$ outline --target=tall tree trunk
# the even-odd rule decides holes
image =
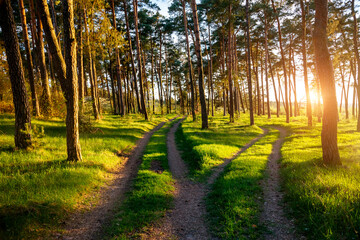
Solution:
[[[246,25],[247,51],[247,61],[248,67],[247,65],[248,79],[248,85],[249,103],[250,121],[250,125],[254,125],[253,105],[252,92],[252,86],[251,73],[251,69],[250,42],[250,25],[249,0],[246,0]]]
[[[52,115],[51,114],[51,106],[49,81],[48,77],[48,73],[46,65],[46,61],[44,49],[43,32],[43,26],[38,11],[37,12],[37,29],[36,46],[38,59],[37,63],[39,67],[40,71],[41,82],[42,88],[42,93],[40,99],[40,104],[42,113],[46,116]]]
[[[208,27],[209,42],[210,50],[209,48],[210,54],[210,77],[209,81],[210,85],[210,92],[211,94],[209,96],[211,95],[211,115],[214,116],[214,96],[213,79],[213,53],[212,48],[211,33],[210,24],[209,22]]]
[[[229,102],[230,100],[229,108],[230,122],[234,122],[234,113],[233,90],[232,71],[232,26],[231,13],[232,15],[232,6],[230,2],[229,6],[228,15],[229,20],[228,39],[228,60],[227,62],[228,66],[227,68],[228,72],[229,92],[229,98],[230,96]]]
[[[97,120],[100,119],[99,111],[98,108],[98,104],[96,94],[96,80],[94,75],[92,74],[94,73],[93,68],[92,54],[90,42],[90,34],[88,30],[87,17],[86,9],[84,7],[84,21],[87,45],[88,57],[88,64],[89,62],[88,69],[88,74],[90,79],[91,91],[92,102],[94,118]]]
[[[279,18],[274,2],[274,0],[271,0],[273,9],[276,16],[276,18],[278,25],[278,29],[279,39],[280,49],[282,61],[283,70],[284,74],[285,88],[285,106],[286,118],[286,122],[289,123],[290,121],[289,111],[288,92],[288,82],[286,66],[285,61],[285,56],[283,48],[282,38],[281,25]]]
[[[121,68],[119,52],[119,50],[116,46],[115,50],[116,60],[116,72],[118,84],[119,98],[119,104],[120,104],[119,108],[119,112],[122,117],[125,114],[123,97],[122,86],[121,78],[120,74]],[[115,13],[114,0],[111,0],[111,6],[113,22],[113,26],[115,30],[117,30]]]
[[[154,53],[153,49],[154,49],[153,43],[153,39],[151,39],[151,77],[152,93],[152,103],[153,115],[155,112],[155,99],[154,82]]]
[[[0,24],[2,31],[6,54],[9,67],[9,72],[13,97],[13,101],[15,109],[15,147],[18,148],[25,149],[31,145],[31,136],[29,131],[31,130],[31,118],[28,101],[25,83],[25,79],[23,70],[22,59],[20,54],[19,43],[16,30],[16,26],[11,5],[10,0],[0,0]]]
[[[323,160],[325,164],[341,165],[337,142],[337,105],[335,84],[334,71],[328,48],[327,30],[328,14],[328,0],[315,0],[315,23],[313,36],[316,67],[318,73],[321,86],[324,107],[323,116],[322,134],[321,135],[323,155]]]
[[[79,103],[81,112],[85,111],[84,110],[84,101],[85,85],[84,74],[83,55],[83,42],[82,44],[83,38],[83,12],[81,8],[79,12],[78,25],[78,37],[79,35],[78,42],[78,47],[77,60],[78,72],[79,98]]]
[[[354,43],[354,48],[356,60],[358,65],[357,72],[357,82],[355,83],[357,92],[358,102],[359,104],[360,102],[360,57],[358,47],[358,32],[357,19],[355,9],[355,0],[352,0],[352,4],[351,9],[352,7],[352,13],[354,21],[354,35],[353,39]],[[358,114],[357,129],[358,133],[360,130],[360,114]]]
[[[293,84],[294,100],[294,115],[295,117],[299,115],[300,115],[299,105],[298,102],[297,98],[297,94],[296,73],[296,66],[294,48],[293,51],[292,55],[293,69]]]
[[[138,69],[139,75],[138,73],[139,78],[140,90],[141,102],[141,106],[142,114],[144,114],[145,121],[146,120],[148,120],[147,110],[145,104],[144,92],[143,85],[143,76],[141,60],[141,54],[140,43],[138,27],[138,8],[137,10],[138,5],[137,0],[133,0],[134,14],[135,29],[136,37],[137,56],[138,62]]]
[[[33,115],[37,116],[36,117],[40,116],[40,112],[38,100],[36,92],[35,81],[35,79],[33,69],[33,62],[31,52],[29,39],[28,34],[27,24],[25,10],[23,0],[19,0],[19,5],[21,20],[22,24],[24,41],[26,53],[26,59],[29,78],[30,87],[31,91],[31,98],[33,110]]]
[[[163,115],[163,92],[162,75],[162,33],[160,29],[159,32],[159,45],[160,43],[159,50],[159,68],[158,72],[159,76],[158,82],[159,94],[160,107],[161,111],[161,115]]]
[[[204,90],[203,75],[203,63],[201,49],[201,45],[199,25],[197,9],[197,5],[195,0],[191,0],[191,5],[193,13],[194,28],[195,38],[196,38],[195,45],[195,49],[198,60],[198,67],[199,87],[200,103],[201,105],[202,129],[207,129],[208,127],[208,119],[206,107],[206,103]]]
[[[76,58],[77,58],[76,37],[74,23],[73,4],[73,0],[63,0],[63,13],[64,35],[65,56],[66,68],[66,95],[67,114],[66,118],[67,132],[67,145],[68,161],[78,161],[82,158],[81,154],[81,150],[79,136],[79,127],[78,114],[79,110],[78,105],[78,86]]]
[[[130,33],[129,20],[127,10],[127,0],[123,0],[124,8],[125,19],[126,25],[126,29],[129,47],[129,50],[131,62],[132,72],[134,83],[136,98],[137,104],[137,108],[139,112],[142,112],[140,101],[140,99],[138,89],[136,73],[134,57],[132,47],[132,43]]]
[[[292,36],[290,36],[289,53],[289,70],[288,81],[289,85],[288,89],[289,105],[289,111],[290,117],[293,117],[292,100],[291,81],[292,65]]]
[[[66,99],[67,111],[66,123],[67,131],[67,136],[68,160],[75,161],[81,160],[81,153],[79,139],[78,116],[78,104],[76,70],[76,45],[75,32],[73,24],[73,7],[72,0],[68,1],[64,0],[63,8],[64,30],[64,37],[67,51],[66,56],[66,64],[63,58],[59,44],[57,40],[50,16],[47,0],[37,0],[37,6],[41,15],[41,19],[44,25],[45,36],[49,46],[49,49],[52,55],[56,72]]]
[[[109,69],[111,83],[112,89],[113,106],[113,114],[116,115],[118,114],[118,107],[116,103],[116,93],[114,77],[113,65],[113,61],[111,59],[111,54],[109,49],[108,54],[109,52],[110,66],[110,71]]]
[[[267,101],[266,105],[267,107],[267,111],[268,119],[272,118],[271,117],[270,102],[269,86],[268,75],[268,51],[269,53],[268,46],[268,26],[267,13],[265,9],[264,12],[265,30],[265,69],[265,77],[266,87]],[[276,96],[276,90],[274,85],[275,93],[275,98]]]

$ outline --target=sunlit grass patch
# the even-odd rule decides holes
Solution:
[[[218,116],[211,117],[209,120],[210,126],[208,130],[201,130],[201,122],[192,122],[190,118],[187,118],[177,132],[176,135],[177,142],[179,147],[182,152],[182,157],[187,163],[189,167],[191,177],[201,181],[205,180],[211,173],[214,167],[221,164],[225,158],[230,158],[246,144],[252,139],[263,132],[258,126],[249,126],[247,123],[247,119],[244,115],[234,123],[229,123],[228,117]]]
[[[144,153],[138,174],[134,181],[132,189],[128,194],[127,198],[119,208],[118,213],[108,229],[108,234],[109,238],[118,239],[126,239],[139,237],[142,231],[146,231],[146,228],[157,219],[161,218],[170,207],[174,197],[174,182],[168,166],[167,151],[167,144],[166,140],[169,129],[176,121],[168,123],[154,134],[151,138]]]
[[[259,239],[261,233],[258,220],[262,204],[261,197],[262,190],[259,184],[261,179],[263,179],[268,158],[272,150],[272,145],[278,136],[278,131],[272,129],[267,136],[261,139],[230,163],[225,170],[215,182],[212,187],[212,190],[207,199],[207,207],[209,214],[209,221],[214,234],[223,239]]]
[[[100,129],[94,133],[81,133],[80,138],[83,161],[76,163],[65,162],[66,158],[66,129],[63,120],[32,120],[32,124],[44,128],[45,136],[35,139],[35,147],[28,151],[14,151],[14,119],[12,115],[0,115],[0,235],[0,239],[35,238],[39,236],[45,237],[64,220],[68,214],[79,208],[87,208],[90,202],[96,205],[96,199],[93,195],[95,190],[110,182],[114,175],[113,173],[125,159],[116,155],[120,152],[127,155],[134,146],[137,140],[141,138],[144,133],[152,129],[160,122],[165,120],[169,117],[153,116],[153,121],[149,122],[143,120],[141,116],[133,115],[122,118],[115,116],[105,115],[103,119],[93,123],[94,128]],[[132,122],[128,124],[130,117]]]
[[[299,230],[303,233],[310,239],[358,239],[360,227],[360,166],[359,168],[360,158],[358,153],[360,146],[360,133],[355,132],[355,121],[347,120],[339,121],[338,134],[338,144],[343,166],[339,167],[328,167],[323,165],[322,160],[321,137],[321,126],[314,127],[309,131],[304,131],[298,126],[292,126],[293,135],[287,139],[282,150],[283,157],[282,162],[282,174],[284,181],[284,185],[286,192],[286,200],[291,204],[293,215],[297,220]]]

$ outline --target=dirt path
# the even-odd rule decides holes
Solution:
[[[143,137],[138,141],[136,146],[132,151],[129,157],[124,163],[117,173],[115,178],[111,185],[103,188],[100,192],[100,202],[88,211],[77,213],[73,215],[65,225],[65,232],[62,236],[58,236],[58,238],[66,240],[78,239],[87,240],[100,239],[103,235],[103,226],[109,223],[115,213],[114,210],[118,208],[120,202],[124,200],[125,194],[130,188],[132,180],[136,175],[138,168],[141,163],[141,157],[152,135],[166,123],[162,122],[149,132],[145,133]]]
[[[287,133],[285,129],[281,127],[273,127],[281,132],[279,138],[273,145],[272,153],[269,155],[266,173],[268,176],[261,184],[263,188],[264,196],[264,202],[263,211],[260,218],[260,222],[266,226],[270,232],[265,234],[265,239],[270,240],[290,240],[299,239],[297,235],[296,237],[294,223],[287,218],[284,212],[284,207],[282,206],[283,200],[283,194],[280,190],[280,175],[279,170],[280,166],[278,161],[281,157],[281,148],[286,137]]]
[[[210,235],[205,219],[206,211],[204,200],[209,191],[209,187],[229,163],[252,145],[267,133],[267,130],[261,135],[254,139],[245,146],[231,158],[225,160],[223,164],[217,167],[209,178],[207,184],[200,183],[192,181],[186,177],[188,170],[176,146],[175,139],[175,133],[182,121],[178,121],[170,130],[167,137],[168,157],[170,169],[176,181],[176,190],[174,204],[174,208],[170,211],[167,212],[165,217],[158,225],[153,227],[149,232],[143,235],[143,239],[173,239],[196,240],[218,239]]]

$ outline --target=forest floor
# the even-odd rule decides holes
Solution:
[[[291,124],[285,124],[284,117],[269,119],[265,117],[256,117],[257,126],[248,126],[248,116],[244,115],[233,123],[229,123],[227,117],[219,116],[209,117],[210,129],[200,130],[201,121],[192,122],[189,118],[167,121],[176,115],[156,116],[149,122],[141,120],[139,116],[130,116],[123,118],[108,116],[93,125],[94,133],[82,133],[81,138],[84,161],[74,164],[65,162],[65,127],[61,120],[34,120],[35,147],[26,151],[13,151],[13,115],[1,115],[0,120],[0,168],[0,239],[36,239],[40,238],[81,239],[261,239],[357,239],[360,225],[360,214],[355,210],[360,208],[360,163],[360,133],[355,132],[356,120],[340,120],[338,134],[339,149],[343,164],[339,167],[323,166],[321,159],[321,124],[311,127],[306,127],[306,117],[292,118]]]

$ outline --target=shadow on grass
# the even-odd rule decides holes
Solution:
[[[72,202],[67,202],[65,197],[59,199],[47,198],[48,192],[55,192],[59,194],[71,195],[76,196],[94,180],[92,171],[56,171],[38,175],[36,180],[33,179],[32,175],[27,174],[20,177],[23,181],[29,183],[24,185],[20,182],[16,182],[19,177],[13,176],[14,180],[9,179],[0,185],[0,191],[8,191],[8,194],[18,199],[13,203],[9,202],[0,207],[0,239],[36,239],[41,236],[44,239],[49,239],[49,230],[60,226],[62,220],[72,211],[74,206]],[[33,198],[35,193],[44,195],[44,199],[37,197]],[[19,196],[24,199],[19,201]],[[9,189],[10,186],[15,189]]]
[[[38,174],[47,172],[50,169],[57,169],[72,168],[76,169],[81,168],[88,168],[99,169],[106,172],[113,173],[113,172],[106,168],[103,164],[99,164],[92,162],[70,162],[66,160],[51,160],[53,161],[31,162],[8,163],[2,167],[0,163],[1,168],[0,169],[0,173],[8,175],[17,174]]]

